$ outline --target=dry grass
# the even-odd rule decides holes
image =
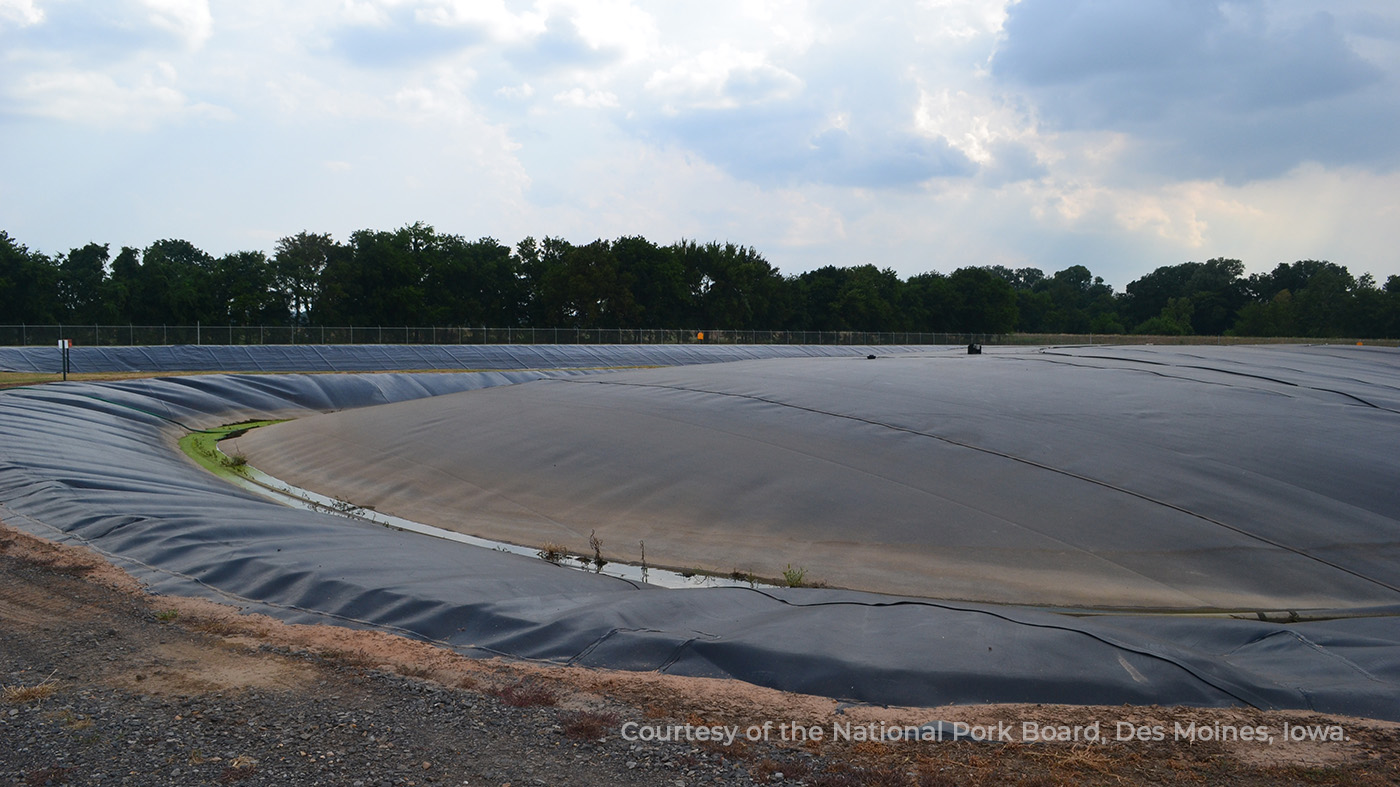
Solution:
[[[556,542],[545,542],[540,547],[537,554],[542,559],[548,562],[558,565],[568,558],[568,552],[567,547]]]
[[[574,740],[595,741],[605,738],[609,733],[618,729],[620,717],[612,712],[577,711],[562,714],[559,719],[561,729],[566,736]]]
[[[3,695],[6,702],[14,704],[24,704],[44,699],[52,695],[57,689],[57,684],[53,680],[53,672],[48,677],[36,685],[28,686],[13,685],[3,687]]]
[[[529,707],[552,706],[558,704],[558,697],[553,690],[536,682],[521,681],[504,686],[488,690],[488,694],[495,697],[505,704],[512,707]]]

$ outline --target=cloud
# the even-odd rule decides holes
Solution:
[[[583,36],[573,18],[550,17],[543,32],[527,42],[508,49],[505,54],[506,59],[518,69],[527,73],[549,72],[564,69],[595,69],[617,61],[622,57],[622,51],[614,46],[594,44]]]
[[[0,0],[0,38],[7,54],[17,58],[48,57],[60,56],[70,62],[97,65],[130,58],[145,52],[172,53],[199,49],[212,34],[212,19],[205,0],[111,0],[102,3],[68,2],[46,4],[42,7],[30,0]]]
[[[30,74],[8,92],[6,103],[12,103],[17,113],[96,127],[112,126],[135,129],[149,129],[162,122],[174,119],[203,118],[226,120],[232,115],[225,109],[205,103],[192,101],[175,87],[176,73],[168,63],[161,64],[129,81],[121,81],[106,73],[87,71],[61,71]]]
[[[140,0],[149,11],[148,19],[153,26],[166,30],[185,42],[190,49],[200,48],[212,33],[212,19],[207,0]]]
[[[353,16],[353,21],[338,28],[331,34],[331,49],[356,65],[373,68],[423,64],[487,40],[483,30],[472,24],[459,24],[436,15],[422,13],[410,7],[388,9],[360,8]]]
[[[656,70],[644,84],[645,91],[664,100],[667,112],[676,112],[684,108],[711,109],[730,108],[795,98],[804,89],[803,81],[792,72],[766,62],[763,53],[739,50],[725,45],[677,62],[668,68]]]
[[[565,105],[582,108],[598,109],[605,108],[616,108],[620,105],[618,97],[614,94],[609,92],[596,90],[586,90],[580,87],[576,87],[566,91],[558,93],[553,97],[555,101]]]
[[[0,29],[7,27],[24,27],[37,24],[44,20],[44,11],[34,5],[34,0],[0,0]]]
[[[533,97],[535,90],[528,82],[517,85],[508,85],[498,88],[494,91],[494,95],[512,101],[525,101]]]
[[[214,3],[167,0],[0,0],[0,137],[0,167],[25,188],[0,191],[7,230],[33,247],[66,248],[94,239],[139,245],[178,233],[221,253],[289,232],[390,228],[417,220],[472,237],[559,234],[582,241],[638,233],[662,242],[684,237],[752,243],[785,272],[869,262],[907,274],[992,263],[1057,270],[1081,262],[1119,287],[1156,266],[1229,255],[1261,269],[1295,257],[1327,257],[1384,276],[1394,272],[1400,217],[1400,11],[1393,0],[917,0],[714,0],[703,4],[597,0],[320,0]]]
[[[772,107],[765,106],[693,111],[672,117],[654,117],[651,132],[696,151],[735,177],[763,184],[782,186],[806,183],[817,183],[868,188],[909,187],[939,176],[966,176],[976,170],[971,161],[941,138],[933,139],[908,131],[874,128],[862,124],[850,128],[850,121],[839,117],[834,121],[809,107],[784,104]]]
[[[1262,4],[1184,0],[1141,0],[1129,4],[1088,0],[1026,0],[1011,7],[991,70],[996,79],[1024,90],[1034,103],[1040,120],[1051,130],[1120,130],[1134,137],[1136,156],[1129,164],[1190,177],[1224,177],[1237,181],[1279,175],[1308,160],[1337,165],[1367,163],[1390,167],[1400,163],[1400,147],[1388,130],[1400,116],[1395,79],[1357,53],[1334,13],[1319,12],[1299,17],[1283,17]]]

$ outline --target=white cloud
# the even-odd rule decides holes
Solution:
[[[172,33],[185,41],[186,45],[192,49],[197,49],[206,42],[212,33],[212,19],[207,0],[140,0],[150,11],[149,20],[153,25]]]
[[[684,237],[752,244],[788,274],[823,265],[877,264],[906,274],[993,263],[1057,270],[1081,262],[1119,287],[1159,265],[1234,255],[1256,269],[1300,257],[1326,257],[1381,276],[1400,271],[1392,250],[1400,246],[1400,145],[1391,131],[1400,121],[1400,15],[1389,0],[1327,5],[1335,23],[1306,34],[1309,3],[1225,3],[1263,19],[1252,39],[1249,17],[1226,14],[1210,28],[1239,43],[1236,65],[1196,27],[1172,23],[1177,5],[1211,16],[1212,2],[1066,3],[1091,17],[1071,19],[1048,0],[869,0],[717,0],[702,4],[593,0],[247,0],[213,7],[202,0],[0,0],[0,135],[0,164],[34,199],[0,195],[8,232],[35,248],[67,248],[112,225],[132,234],[98,239],[139,245],[172,233],[229,240],[215,252],[247,247],[270,233],[388,228],[419,220],[471,236],[560,235],[580,240],[639,233],[662,243]],[[86,213],[67,209],[68,195],[95,170],[124,191]],[[198,206],[177,198],[192,166],[220,185]],[[1274,82],[1288,89],[1236,105],[1210,97]],[[146,161],[153,148],[172,160],[133,178],[123,162]],[[1295,86],[1314,97],[1293,102],[1295,127],[1274,123]],[[1314,81],[1270,80],[1274,65]],[[1232,177],[1219,167],[1236,159],[1249,177]],[[1112,47],[1062,46],[1103,37]],[[262,233],[242,241],[238,226]],[[1204,56],[1177,62],[1182,49]]]
[[[932,23],[926,28],[921,28],[919,33],[942,39],[971,40],[993,35],[1000,32],[1007,16],[1007,7],[1017,0],[923,0],[921,5],[931,12],[927,17]]]
[[[23,27],[37,24],[43,21],[45,17],[43,10],[36,6],[33,0],[0,0],[0,31],[8,26]]]
[[[944,87],[932,89],[921,85],[919,99],[915,114],[915,123],[920,130],[931,137],[942,137],[971,160],[980,164],[988,164],[993,162],[993,149],[998,142],[1015,141],[1036,144],[1036,135],[1033,122],[991,95]]]
[[[597,90],[587,90],[581,87],[575,87],[571,89],[555,94],[553,98],[557,103],[575,107],[595,109],[615,108],[620,105],[617,95],[610,92]]]
[[[158,63],[130,83],[124,84],[109,74],[89,71],[62,71],[30,74],[11,90],[10,96],[26,114],[94,127],[112,126],[147,130],[169,120],[201,117],[225,121],[232,116],[226,109],[200,102],[193,102],[175,86],[174,67],[167,63]]]
[[[405,85],[398,90],[394,97],[395,115],[411,122],[476,119],[477,113],[467,95],[470,84],[475,80],[475,73],[454,69],[441,69],[429,79]]]
[[[516,85],[502,86],[494,91],[495,95],[508,99],[521,101],[530,99],[535,93],[534,88],[527,82]]]
[[[644,88],[666,101],[665,111],[674,112],[680,109],[729,109],[745,105],[788,100],[797,96],[803,90],[803,81],[791,72],[768,63],[762,53],[738,50],[726,44],[673,64],[668,68],[655,71],[646,81]]]
[[[653,16],[629,0],[559,0],[555,2],[544,2],[540,5],[555,14],[569,18],[583,40],[594,49],[619,51],[624,62],[633,62],[647,57],[655,48],[660,34]]]

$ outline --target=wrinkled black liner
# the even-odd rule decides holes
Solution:
[[[822,357],[866,355],[937,349],[925,346],[774,345],[537,345],[194,345],[72,348],[69,373],[211,371],[234,372],[367,372],[414,370],[518,370],[615,366],[677,365],[781,357]],[[30,347],[0,347],[0,371],[60,373],[61,362],[58,348]]]
[[[399,632],[475,654],[500,654],[552,662],[695,676],[735,678],[774,688],[875,703],[931,705],[947,703],[1028,702],[1097,704],[1148,703],[1303,709],[1400,720],[1400,628],[1393,617],[1354,618],[1287,625],[1255,621],[1122,615],[1079,617],[1032,609],[897,598],[837,590],[662,590],[557,567],[541,561],[408,534],[332,516],[280,507],[217,480],[179,454],[173,443],[189,427],[206,427],[243,418],[357,407],[540,378],[549,372],[441,375],[211,376],[46,386],[0,393],[0,520],[38,535],[92,546],[148,583],[155,592],[206,595],[295,622],[330,622]]]

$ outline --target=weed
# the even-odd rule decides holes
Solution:
[[[176,610],[170,609],[172,610],[165,610],[155,613],[155,618],[161,622],[171,622],[178,618],[180,613]]]
[[[730,577],[732,580],[746,583],[752,588],[756,587],[758,580],[757,576],[751,572],[737,569],[731,572]]]
[[[609,731],[616,729],[620,718],[615,714],[608,712],[578,711],[564,714],[560,717],[560,725],[563,732],[566,736],[574,740],[593,741],[605,738]]]
[[[555,542],[544,542],[537,553],[540,558],[555,565],[560,565],[568,556],[567,549],[562,545]]]
[[[53,672],[43,680],[34,686],[6,686],[3,690],[4,697],[7,702],[15,704],[22,704],[46,698],[53,694],[57,689],[57,685],[53,680]]]
[[[596,531],[590,531],[589,545],[594,554],[592,562],[595,568],[595,572],[600,573],[607,562],[601,555],[601,540],[596,535]]]
[[[230,467],[236,469],[245,468],[248,464],[248,460],[246,456],[240,453],[238,453],[228,457],[227,462]]]
[[[225,767],[218,778],[219,783],[227,784],[248,779],[257,773],[257,760],[251,757],[240,756],[229,761],[229,765]]]
[[[4,688],[4,695],[7,702],[18,704],[22,704],[48,697],[57,689],[51,684],[41,684],[34,686],[8,686]]]
[[[528,707],[553,706],[557,704],[558,699],[554,692],[547,687],[537,684],[527,683],[522,681],[501,688],[491,689],[487,692],[505,704],[512,707]]]
[[[789,563],[783,572],[783,576],[786,586],[792,588],[803,587],[806,574],[806,569],[801,567],[795,568]]]

